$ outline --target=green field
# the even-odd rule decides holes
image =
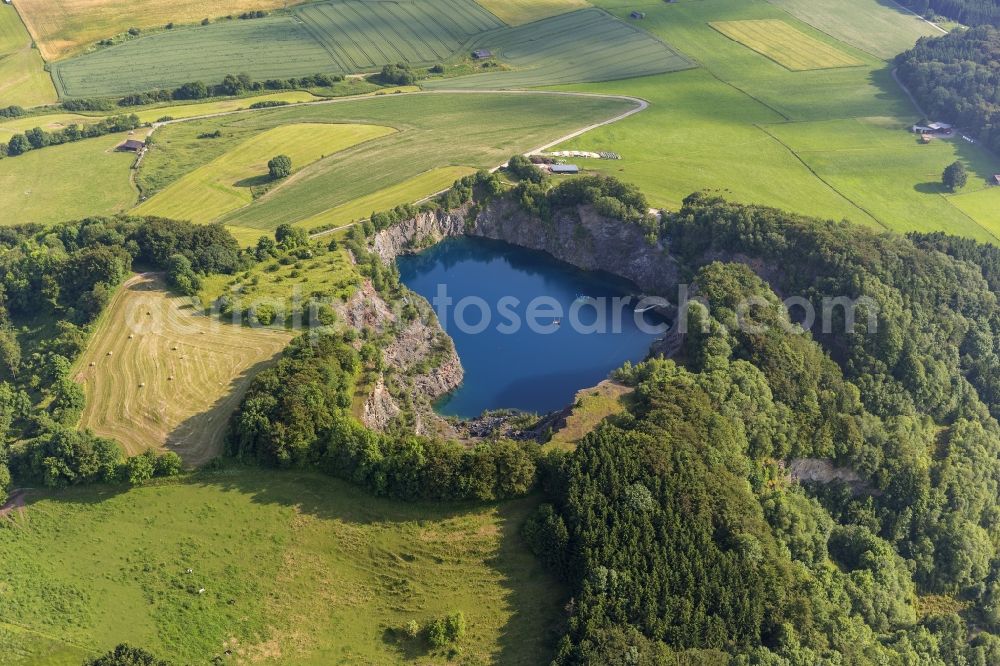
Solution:
[[[590,6],[588,0],[477,0],[478,3],[509,25],[519,25]]]
[[[388,63],[431,64],[447,60],[475,35],[503,26],[499,20],[472,0],[433,0],[393,2],[363,2],[359,0],[337,0],[308,5],[297,10],[296,14],[315,38],[332,56],[338,70],[343,73],[373,71]]]
[[[935,184],[945,166],[958,156],[977,177],[1000,172],[1000,161],[982,149],[960,140],[920,147],[906,128],[920,116],[893,80],[886,62],[838,41],[797,20],[773,4],[759,0],[704,0],[643,6],[648,15],[641,25],[701,64],[700,69],[631,81],[568,86],[559,89],[634,95],[650,100],[650,109],[613,125],[602,127],[555,149],[620,152],[623,161],[586,161],[586,168],[619,176],[640,185],[654,203],[674,209],[692,191],[709,188],[735,200],[776,206],[800,213],[899,230],[935,228],[986,239],[1000,227],[1000,189],[971,195],[982,184],[970,182],[968,195],[944,196]],[[859,59],[863,66],[795,72],[780,67],[712,29],[710,21],[784,20],[801,32]],[[854,43],[878,39],[886,24],[856,22]],[[598,0],[594,3],[624,17],[634,7],[625,0]],[[910,14],[888,12],[904,34],[912,28]]]
[[[912,47],[921,36],[938,36],[944,33],[893,2],[878,2],[874,0],[839,0],[835,3],[817,2],[813,0],[769,0],[773,4],[782,8],[800,20],[833,37],[876,56],[887,60]]]
[[[367,218],[373,212],[385,211],[402,204],[413,203],[431,194],[446,190],[457,180],[473,172],[470,167],[443,167],[428,171],[403,182],[378,191],[372,194],[360,197],[348,203],[334,208],[301,222],[301,226],[307,229],[342,226],[351,222]]]
[[[519,71],[487,73],[430,82],[427,87],[459,89],[499,89],[526,88],[582,81],[607,81],[686,69],[695,66],[690,60],[647,33],[598,9],[585,9],[517,27],[491,32],[476,39],[474,47],[489,49]]]
[[[376,96],[308,106],[287,107],[166,126],[157,131],[156,147],[145,159],[139,178],[140,183],[162,189],[185,174],[205,164],[255,134],[289,123],[348,122],[394,127],[398,132],[373,142],[341,151],[336,160],[324,160],[299,178],[250,205],[221,218],[228,225],[244,228],[246,237],[255,237],[284,223],[300,223],[335,208],[400,185],[443,165],[488,169],[504,162],[512,154],[529,150],[586,125],[615,116],[633,106],[630,101],[592,97],[574,98],[557,95],[513,93],[503,94],[425,93]],[[222,139],[198,140],[198,134],[219,129]],[[409,191],[422,197],[441,189],[433,182],[427,192]]]
[[[32,48],[32,40],[16,11],[12,6],[0,3],[0,107],[15,105],[29,107],[56,102],[56,94],[50,75],[43,69],[44,63],[37,50]]]
[[[290,185],[313,163],[346,149],[393,133],[392,128],[370,125],[315,123],[281,125],[254,136],[211,162],[188,174],[135,209],[135,213],[205,223],[254,202],[251,187],[269,184],[267,162],[276,155],[285,155],[291,158],[294,173],[278,187]]]
[[[772,60],[778,64],[792,71],[799,71],[857,66],[864,63],[833,46],[811,37],[796,29],[784,21],[773,19],[725,21],[712,22],[710,25],[724,35]]]
[[[95,215],[102,215],[122,212],[134,205],[138,193],[130,183],[130,168],[135,159],[135,154],[115,152],[114,148],[125,139],[126,135],[109,135],[102,137],[31,151],[23,155],[0,160],[0,210],[5,211],[2,220],[3,225],[30,223],[53,223]]]
[[[376,71],[386,64],[397,63],[425,66],[442,62],[462,62],[473,48],[492,48],[508,66],[526,71],[485,75],[478,84],[462,80],[461,87],[524,87],[582,81],[600,81],[671,71],[692,66],[689,61],[646,33],[599,10],[585,9],[511,28],[472,0],[408,0],[400,2],[362,2],[358,0],[331,0],[296,7],[293,12],[251,21],[235,21],[161,32],[53,65],[54,79],[61,95],[70,97],[116,95],[136,91],[174,87],[192,80],[219,82],[227,73],[246,72],[256,79],[278,78],[322,72],[345,74]],[[447,87],[449,80],[436,84]]]
[[[25,512],[0,533],[0,561],[4,561],[0,614],[4,664],[79,664],[83,655],[97,653],[123,641],[146,647],[176,663],[208,663],[229,648],[234,663],[360,664],[451,663],[445,655],[431,652],[421,640],[408,640],[395,631],[411,620],[423,623],[453,611],[463,611],[468,624],[458,664],[541,664],[551,657],[549,634],[562,615],[563,592],[520,543],[518,530],[533,502],[529,499],[498,505],[455,506],[383,501],[327,476],[236,468],[168,484],[134,489],[98,487],[32,494]]]
[[[63,96],[113,95],[136,91],[173,87],[195,80],[218,82],[228,73],[246,72],[256,79],[284,78],[321,72],[344,74],[377,70],[385,63],[433,64],[451,58],[472,36],[504,25],[472,0],[410,0],[402,2],[363,2],[359,0],[331,0],[296,8],[293,13],[246,21],[230,21],[158,33],[53,65],[56,85]]]
[[[149,450],[174,450],[190,466],[202,465],[221,454],[227,422],[256,372],[275,360],[293,336],[284,330],[254,329],[225,324],[200,314],[192,308],[190,299],[169,293],[159,276],[139,275],[128,280],[115,294],[93,335],[92,340],[74,367],[73,379],[83,386],[87,402],[78,426],[116,440],[130,456]]]

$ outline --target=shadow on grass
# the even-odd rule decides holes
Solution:
[[[914,186],[915,191],[925,194],[950,194],[951,192],[942,182],[925,182],[923,183],[919,183]]]

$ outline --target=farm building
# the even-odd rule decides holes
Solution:
[[[633,19],[639,20],[644,19],[646,15],[645,14],[644,12],[636,11],[632,11],[629,16]]]
[[[565,164],[561,165],[552,165],[550,168],[551,173],[565,175],[580,173],[580,168],[576,165]]]
[[[145,149],[145,144],[143,141],[135,139],[129,139],[119,146],[118,146],[117,150],[127,152],[140,152]]]
[[[917,124],[912,127],[912,132],[922,134],[947,134],[951,132],[953,127],[951,124],[938,122],[931,122],[924,124]]]
[[[1000,174],[994,174],[992,178],[992,184],[996,185],[1000,185]]]
[[[477,49],[472,52],[473,59],[480,60],[492,58],[493,56],[492,52],[488,49]]]

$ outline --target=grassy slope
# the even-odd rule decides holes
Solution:
[[[444,166],[493,167],[517,152],[524,151],[580,127],[615,115],[629,108],[628,102],[596,98],[576,99],[566,97],[511,94],[486,95],[450,94],[424,94],[420,95],[388,95],[315,106],[286,108],[165,127],[157,134],[158,149],[150,153],[140,175],[140,183],[162,187],[220,154],[243,138],[282,124],[308,122],[356,122],[393,126],[398,132],[370,143],[343,151],[336,160],[324,161],[299,180],[222,219],[229,225],[265,232],[284,222],[301,222],[336,207],[403,183],[432,169]],[[224,132],[223,141],[197,141],[197,134],[218,127]]]
[[[129,180],[130,167],[136,157],[132,154],[114,152],[114,148],[125,139],[125,135],[109,135],[103,137],[32,151],[20,156],[0,160],[0,210],[5,211],[0,223],[10,225],[30,222],[51,223],[95,215],[109,214],[126,210],[134,204],[137,195]]]
[[[682,70],[693,66],[689,60],[637,27],[639,23],[616,20],[605,12],[590,8],[516,27],[489,32],[475,40],[474,47],[488,49],[518,71],[498,71],[429,82],[426,87],[457,89],[512,89],[586,81],[605,81]]]
[[[518,25],[546,18],[589,6],[588,0],[477,0],[478,3],[509,25]]]
[[[845,53],[836,47],[813,38],[798,30],[784,21],[776,19],[725,21],[711,23],[712,27],[728,37],[769,58],[792,71],[846,67],[862,65],[861,61]]]
[[[131,454],[167,447],[179,453],[189,465],[200,465],[220,454],[225,426],[254,373],[275,359],[292,337],[283,331],[253,330],[220,323],[214,319],[195,315],[187,298],[174,297],[164,291],[162,282],[146,277],[136,277],[121,288],[104,314],[88,348],[77,363],[75,379],[85,387],[86,407],[79,424],[101,435],[115,438]]]
[[[915,110],[892,80],[887,63],[841,43],[838,47],[867,63],[861,67],[793,73],[719,34],[708,25],[709,21],[781,18],[819,40],[838,45],[832,38],[795,20],[775,6],[760,0],[705,0],[697,3],[651,4],[640,7],[648,14],[642,25],[702,65],[702,69],[633,81],[567,87],[578,90],[635,94],[653,103],[648,111],[569,142],[562,149],[609,150],[623,154],[623,162],[588,162],[587,167],[621,175],[641,185],[655,203],[674,208],[691,190],[719,188],[737,200],[773,205],[798,212],[899,230],[934,227],[989,240],[1000,226],[1000,188],[978,196],[997,202],[991,207],[980,200],[968,208],[977,216],[975,222],[927,184],[958,154],[970,166],[978,183],[985,173],[1000,172],[1000,162],[975,146],[959,141],[920,152],[903,128],[917,119]],[[839,132],[858,123],[826,123],[857,118],[870,135],[861,152],[841,150]],[[787,131],[812,135],[811,149],[829,147],[829,151],[795,153],[796,145],[783,145],[775,126],[788,122]],[[624,16],[634,6],[624,0],[597,0],[597,4]],[[880,154],[881,146],[894,146],[892,154]],[[798,123],[817,122],[813,129]],[[904,14],[897,19],[910,25]]]
[[[913,46],[920,37],[941,35],[942,32],[892,2],[878,2],[871,0],[839,0],[835,3],[819,2],[812,0],[768,0],[773,4],[787,11],[795,17],[836,38],[881,58],[888,59]]]
[[[186,481],[126,491],[106,488],[82,488],[34,496],[15,529],[0,529],[0,558],[5,564],[5,593],[0,596],[0,614],[35,632],[20,641],[21,655],[34,653],[34,663],[59,663],[45,655],[80,653],[62,641],[99,651],[122,641],[143,645],[178,663],[205,663],[228,647],[244,660],[304,664],[355,663],[448,663],[444,656],[429,654],[420,641],[398,640],[391,629],[461,609],[467,618],[468,634],[461,644],[463,664],[538,664],[548,661],[546,639],[560,615],[561,591],[520,543],[517,530],[534,502],[525,500],[494,506],[458,506],[399,503],[376,499],[340,481],[308,474],[234,469],[218,474],[199,474]],[[33,663],[30,658],[16,656],[4,663]]]
[[[206,165],[188,174],[135,209],[138,214],[190,220],[201,223],[209,222],[222,215],[252,203],[251,185],[264,185],[269,182],[267,162],[276,155],[285,155],[291,158],[293,174],[289,179],[280,183],[280,187],[290,186],[314,163],[325,158],[336,159],[335,154],[346,149],[393,133],[392,128],[370,125],[310,123],[283,125],[259,134],[235,147]]]
[[[50,75],[43,69],[44,64],[38,52],[31,47],[32,42],[31,38],[13,7],[5,4],[0,4],[0,107],[18,105],[27,107],[56,102],[56,94]]]
[[[44,57],[49,60],[65,57],[91,43],[124,32],[132,27],[158,28],[171,21],[178,24],[199,22],[206,17],[218,17],[249,10],[279,8],[289,4],[294,4],[295,0],[213,0],[210,8],[201,0],[144,0],[140,4],[130,0],[17,0],[17,4]]]
[[[433,169],[403,182],[364,196],[303,221],[300,225],[308,229],[319,227],[339,226],[368,217],[373,212],[385,211],[401,204],[412,203],[430,194],[442,191],[448,188],[458,179],[473,172],[472,168],[459,166]]]

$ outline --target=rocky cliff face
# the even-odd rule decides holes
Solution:
[[[545,252],[560,260],[586,270],[599,270],[631,280],[643,291],[648,293],[667,294],[677,283],[679,276],[677,264],[662,245],[649,243],[641,226],[601,216],[590,206],[582,206],[558,212],[550,223],[530,217],[517,203],[499,199],[477,215],[471,234],[502,241]]]
[[[523,247],[546,252],[557,259],[586,270],[600,270],[633,281],[642,291],[653,294],[668,294],[677,283],[679,276],[678,265],[661,244],[650,245],[641,226],[599,216],[590,205],[558,212],[551,222],[543,222],[524,211],[517,203],[502,199],[491,203],[470,219],[471,211],[469,206],[447,212],[428,212],[378,233],[373,241],[373,249],[387,263],[400,254],[426,248],[446,237],[466,234],[502,241]]]

